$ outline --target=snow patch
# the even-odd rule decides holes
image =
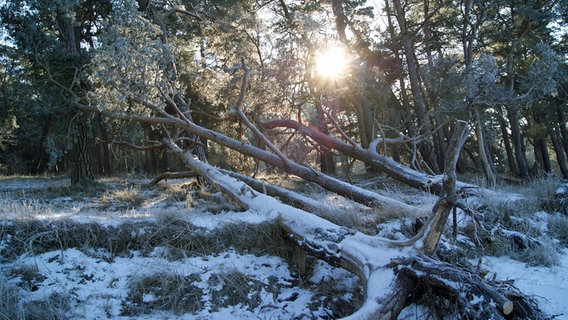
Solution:
[[[487,277],[495,276],[499,280],[514,280],[515,285],[523,292],[528,295],[532,295],[538,302],[540,307],[547,313],[553,315],[562,314],[568,318],[568,306],[566,303],[566,295],[568,288],[568,249],[564,249],[560,257],[558,265],[550,268],[542,267],[529,267],[524,263],[505,257],[486,257],[482,258],[482,266],[491,273]]]

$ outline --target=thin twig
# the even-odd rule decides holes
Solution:
[[[251,71],[249,67],[245,64],[244,58],[241,58],[241,64],[240,68],[245,71],[241,84],[241,89],[239,97],[237,103],[234,108],[233,112],[244,122],[246,126],[250,129],[263,141],[266,146],[280,158],[285,164],[289,164],[290,160],[257,128],[247,117],[242,110],[247,91],[248,83]]]
[[[338,131],[342,137],[346,140],[353,146],[357,146],[357,143],[346,134],[340,127],[333,117],[330,114],[330,113],[322,108],[322,110],[334,126]]]

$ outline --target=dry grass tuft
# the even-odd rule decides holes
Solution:
[[[69,309],[68,298],[58,294],[54,294],[40,301],[24,301],[19,288],[15,286],[8,284],[4,274],[0,273],[0,320],[26,320],[31,319],[54,320],[67,319],[66,314]],[[23,274],[29,274],[30,270],[28,270]]]
[[[550,236],[559,240],[561,245],[568,248],[568,217],[565,216],[559,213],[555,213],[554,215],[550,215],[548,221],[548,227]]]
[[[521,186],[503,187],[504,192],[487,195],[481,198],[475,210],[483,215],[483,220],[477,222],[476,226],[470,224],[463,228],[462,232],[477,246],[476,252],[471,252],[477,256],[486,255],[501,256],[505,255],[529,265],[551,266],[558,263],[558,255],[559,245],[549,237],[553,236],[562,239],[560,235],[564,230],[568,230],[568,222],[560,216],[548,219],[548,228],[542,217],[544,213],[540,212],[553,197],[560,182],[555,178],[537,180]]]
[[[160,310],[169,311],[178,315],[186,313],[196,313],[202,309],[204,305],[202,299],[204,294],[202,289],[193,284],[200,280],[198,274],[192,274],[188,276],[164,273],[165,274],[157,274],[141,278],[136,280],[131,283],[129,296],[123,307],[122,316],[134,316],[151,312],[155,310]]]

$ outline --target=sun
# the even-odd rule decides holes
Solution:
[[[337,46],[332,46],[323,50],[317,54],[315,68],[316,66],[317,75],[324,78],[331,79],[337,79],[344,75],[347,69],[348,63],[348,56],[344,48]]]

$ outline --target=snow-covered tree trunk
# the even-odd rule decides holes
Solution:
[[[175,153],[196,173],[202,176],[212,185],[243,207],[261,214],[269,215],[277,221],[282,229],[302,248],[314,256],[336,266],[342,267],[358,276],[362,282],[365,301],[359,310],[347,319],[396,319],[402,310],[414,300],[413,294],[418,287],[432,288],[432,294],[455,302],[457,310],[470,317],[487,312],[497,319],[503,319],[508,315],[514,315],[520,318],[544,319],[544,315],[519,292],[510,287],[505,288],[483,278],[473,272],[441,262],[429,257],[434,253],[447,219],[449,212],[455,201],[455,165],[461,147],[467,136],[467,124],[459,121],[449,149],[444,178],[444,193],[416,240],[404,244],[379,237],[367,235],[351,229],[336,225],[311,213],[283,203],[273,197],[257,191],[245,183],[197,159],[190,153],[169,142],[168,147]],[[477,295],[486,298],[481,311],[469,302]],[[512,301],[509,297],[514,297],[516,301]]]

